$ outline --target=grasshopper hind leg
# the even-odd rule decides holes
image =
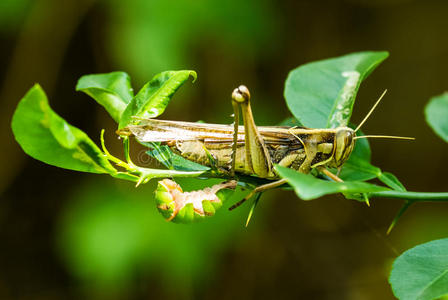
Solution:
[[[276,181],[262,185],[259,186],[252,190],[247,196],[230,207],[229,210],[233,210],[241,205],[246,201],[254,196],[255,194],[263,192],[270,189],[278,187],[286,183],[286,179],[281,179]]]

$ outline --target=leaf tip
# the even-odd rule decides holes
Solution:
[[[197,73],[195,71],[191,70],[189,71],[187,72],[189,72],[189,76],[191,76],[193,78],[192,83],[196,83],[195,82],[197,79]]]

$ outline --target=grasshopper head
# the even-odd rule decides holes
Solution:
[[[336,129],[334,141],[335,145],[334,146],[334,162],[333,167],[340,167],[349,157],[354,147],[355,142],[354,137],[356,132],[352,129],[347,127],[340,127]]]

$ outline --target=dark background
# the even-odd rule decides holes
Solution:
[[[230,92],[242,82],[250,88],[256,122],[261,125],[272,125],[289,116],[283,98],[283,84],[289,71],[303,63],[364,50],[387,50],[392,55],[362,84],[351,121],[358,123],[384,89],[388,88],[388,95],[363,128],[365,133],[415,136],[417,141],[372,140],[372,163],[383,170],[393,172],[411,191],[447,191],[448,146],[433,133],[424,120],[423,109],[428,100],[448,89],[448,2],[443,0],[256,1],[154,0],[111,1],[79,0],[3,0],[0,4],[0,81],[2,160],[0,171],[0,299],[226,299],[230,298],[373,299],[394,299],[387,280],[393,259],[406,249],[429,240],[448,236],[448,206],[442,203],[424,203],[412,205],[389,236],[384,233],[403,201],[394,199],[374,199],[370,206],[335,195],[308,202],[300,200],[291,192],[272,191],[265,194],[249,227],[242,227],[250,206],[246,205],[233,212],[221,210],[215,218],[201,224],[189,225],[167,224],[157,212],[151,194],[155,183],[136,189],[131,184],[100,175],[83,174],[48,166],[25,155],[13,138],[10,123],[15,106],[32,84],[39,82],[45,90],[54,110],[72,124],[84,130],[98,144],[100,129],[105,128],[110,151],[120,156],[121,149],[114,135],[115,125],[106,112],[89,97],[74,90],[78,78],[85,74],[123,70],[130,74],[135,91],[162,70],[192,69],[198,71],[198,81],[181,88],[164,114],[163,119],[231,123]]]

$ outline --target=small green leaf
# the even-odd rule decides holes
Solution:
[[[378,177],[378,179],[388,186],[394,190],[401,191],[406,191],[406,189],[403,185],[394,174],[387,172],[382,172]]]
[[[164,145],[160,145],[160,143],[153,142],[149,142],[147,143],[143,143],[141,144],[145,144],[151,149],[145,153],[154,158],[162,164],[167,168],[170,169],[174,169],[172,161],[172,158],[173,154],[168,146]]]
[[[335,58],[309,63],[301,66],[290,72],[286,81],[284,95],[288,106],[293,115],[305,126],[313,128],[334,128],[340,126],[347,126],[350,119],[355,98],[361,82],[388,56],[388,52],[359,52]]]
[[[317,198],[327,194],[340,193],[359,193],[381,191],[389,190],[386,188],[363,182],[357,182],[353,181],[347,182],[337,182],[322,180],[315,177],[309,174],[303,174],[291,169],[276,165],[275,168],[282,178],[286,178],[288,182],[294,189],[297,195],[304,200],[309,200]]]
[[[448,295],[448,239],[441,239],[419,245],[405,252],[396,259],[393,265],[392,271],[389,278],[390,283],[395,296],[400,299],[413,300],[426,300],[435,299],[443,296]]]
[[[180,171],[205,171],[210,170],[210,168],[186,159],[179,155],[173,153],[169,147],[165,145],[160,145],[160,143],[155,143],[152,142],[148,143],[141,143],[150,148],[146,153],[157,160],[169,169],[172,169]]]
[[[351,156],[349,160],[343,165],[342,170],[339,177],[345,181],[363,181],[372,179],[378,177],[381,173],[380,169],[370,164],[368,161],[364,160],[357,156]]]
[[[179,155],[172,153],[171,161],[173,166],[174,170],[183,171],[202,171],[204,172],[210,170],[210,168],[186,159]]]
[[[79,80],[76,86],[76,91],[81,91],[90,96],[106,109],[113,119],[118,123],[122,114],[126,107],[133,97],[133,90],[131,86],[129,75],[124,72],[111,72],[113,73],[99,74],[94,74],[82,76]]]
[[[14,114],[11,125],[15,138],[25,152],[32,157],[45,163],[63,168],[79,171],[95,173],[116,173],[116,171],[105,157],[101,151],[89,137],[84,132],[77,128],[72,126],[54,112],[49,105],[46,95],[39,85],[34,85],[22,99],[18,105]]]
[[[123,113],[119,123],[119,128],[123,128],[132,122],[132,117],[150,118],[154,118],[162,114],[174,94],[191,75],[194,82],[197,76],[194,71],[186,70],[183,71],[169,71],[163,72],[153,77],[153,79],[144,86],[128,105]]]
[[[434,131],[441,138],[446,142],[448,142],[448,92],[445,92],[444,94],[431,98],[430,102],[426,105],[425,110],[426,121]]]

